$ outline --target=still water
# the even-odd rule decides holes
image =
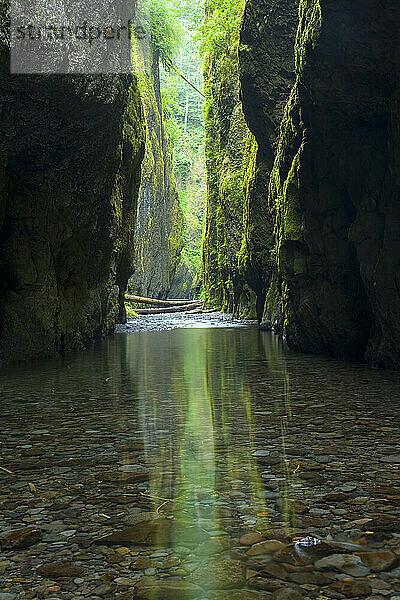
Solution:
[[[361,365],[292,353],[273,335],[260,332],[256,327],[227,327],[206,327],[118,334],[75,356],[1,372],[0,506],[0,598],[87,598],[239,600],[366,597],[400,599],[400,374],[370,370]],[[30,530],[12,536],[7,533],[31,526]]]

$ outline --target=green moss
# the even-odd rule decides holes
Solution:
[[[172,140],[168,129],[161,96],[159,67],[157,56],[150,54],[142,57],[138,51],[137,61],[141,70],[139,82],[147,130],[145,156],[142,167],[142,183],[139,197],[138,224],[136,230],[136,271],[130,285],[135,292],[156,297],[164,296],[168,293],[184,244],[184,219],[173,171]]]
[[[205,61],[205,101],[206,159],[208,184],[206,221],[202,255],[202,275],[206,301],[209,306],[217,306],[224,310],[247,316],[254,315],[254,296],[243,274],[243,265],[248,263],[247,232],[249,224],[249,186],[254,175],[257,149],[257,143],[247,127],[239,98],[238,55],[239,31],[243,5],[239,1],[235,6],[236,20],[225,30],[222,37],[210,33]],[[210,24],[221,18],[221,14],[215,14],[211,11]]]

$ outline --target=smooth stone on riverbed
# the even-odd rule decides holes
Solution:
[[[191,574],[190,581],[197,585],[207,589],[229,589],[241,587],[245,582],[245,567],[243,563],[237,560],[225,559],[217,559],[202,565]]]
[[[262,593],[249,590],[244,590],[235,589],[231,590],[216,590],[207,592],[207,600],[263,600],[269,598],[270,596]]]
[[[133,526],[146,521],[152,521],[159,520],[163,518],[159,513],[139,510],[139,512],[134,512],[128,515],[123,519],[123,523],[129,526]]]
[[[229,541],[222,539],[209,539],[202,542],[197,548],[195,553],[199,556],[211,556],[217,554],[219,554],[225,550],[229,545]]]
[[[37,573],[42,576],[47,577],[51,579],[78,577],[84,575],[85,573],[84,569],[80,566],[76,565],[69,561],[56,561],[58,562],[46,563],[42,565],[37,568]]]
[[[389,570],[393,566],[397,563],[398,557],[392,552],[388,550],[382,550],[380,551],[366,552],[358,553],[358,555],[366,566],[374,572],[380,572]]]
[[[337,582],[331,585],[329,589],[337,591],[349,598],[360,597],[367,596],[372,593],[372,588],[370,584],[367,580],[345,580],[347,581]]]
[[[286,585],[284,581],[277,579],[269,578],[265,576],[258,573],[247,580],[247,585],[252,588],[264,591],[273,592],[280,589]]]
[[[134,583],[135,585],[135,580],[128,577],[122,577],[122,576],[115,579],[114,578],[114,583],[121,587],[133,587]]]
[[[157,579],[146,577],[136,584],[134,597],[140,600],[190,600],[199,596],[202,591],[201,588],[194,584],[189,582],[175,579]]]
[[[255,556],[260,555],[271,554],[285,549],[287,547],[282,542],[275,540],[269,540],[254,544],[246,553],[249,556]]]
[[[391,532],[400,532],[400,519],[392,515],[386,514],[382,514],[372,518],[371,520],[365,523],[362,527],[363,531],[384,532],[388,531]]]
[[[0,547],[4,549],[22,549],[27,548],[31,546],[41,540],[42,536],[42,531],[38,527],[34,526],[30,526],[25,528],[12,531],[0,538]]]
[[[144,473],[148,474],[148,470],[146,468],[139,464],[126,464],[119,467],[118,466],[118,471],[122,472],[123,473]]]
[[[130,568],[134,570],[146,570],[144,569],[152,568],[154,564],[153,562],[154,561],[149,558],[143,557],[139,557],[139,558],[135,560],[130,564]]]
[[[94,594],[101,597],[111,593],[112,591],[112,586],[111,586],[108,584],[101,584],[93,590],[93,594]]]
[[[123,484],[130,484],[144,482],[149,480],[149,474],[141,472],[128,472],[110,471],[112,472],[107,472],[97,475],[97,479],[100,481],[112,483]]]
[[[258,533],[254,532],[250,533],[248,533],[243,535],[239,540],[239,543],[246,546],[252,546],[255,544],[265,541],[265,537]]]
[[[334,554],[323,558],[315,562],[315,567],[319,569],[335,569],[343,573],[351,575],[355,577],[362,577],[367,575],[370,573],[370,569],[363,563],[359,556],[346,554]]]
[[[107,535],[97,540],[96,543],[105,545],[112,544],[137,544],[166,546],[170,546],[174,543],[194,545],[204,541],[208,537],[206,533],[198,527],[169,519],[161,519],[154,521],[144,521],[134,526]]]
[[[388,455],[390,456],[385,456],[380,458],[380,461],[383,462],[387,463],[400,464],[400,455]]]
[[[271,597],[272,600],[303,600],[304,597],[296,590],[292,588],[288,588],[286,587],[281,589],[274,592]]]

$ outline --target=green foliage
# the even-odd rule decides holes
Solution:
[[[244,6],[244,0],[206,0],[206,5],[205,10],[206,18],[201,29],[201,52],[206,58],[209,53],[216,56],[220,53],[228,53],[237,48],[239,41],[239,25],[242,17]]]
[[[175,18],[171,3],[167,0],[145,0],[142,9],[142,17],[148,25],[150,31],[152,47],[165,68],[169,68],[170,63],[174,60],[178,52],[180,46],[182,31],[178,20]]]
[[[190,266],[192,271],[196,273],[200,265],[201,245],[204,218],[206,191],[205,173],[203,103],[203,97],[174,71],[163,70],[161,74],[161,81],[163,104],[167,124],[173,143],[173,154],[174,170],[179,192],[180,202],[185,218],[184,239],[185,243],[182,255],[183,262]],[[199,41],[196,33],[204,17],[204,9],[201,3],[194,3],[190,0],[185,0],[179,4],[176,0],[175,15],[179,20],[183,33],[181,45],[175,63],[178,70],[199,89],[203,88],[202,64],[199,48]]]

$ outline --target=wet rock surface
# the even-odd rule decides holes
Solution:
[[[83,348],[94,339],[110,333],[123,316],[123,299],[133,266],[134,228],[140,179],[140,166],[144,153],[145,131],[138,87],[135,77],[126,75],[56,76],[10,75],[10,55],[3,34],[0,46],[0,117],[1,126],[0,149],[1,160],[0,175],[0,268],[1,294],[0,363],[53,356]],[[8,20],[5,15],[7,3],[1,3],[0,25],[3,31]]]
[[[231,325],[238,327],[246,327],[252,324],[257,325],[257,321],[245,321],[242,319],[238,319],[227,313],[215,312],[210,313],[194,314],[185,312],[179,313],[153,315],[143,315],[139,317],[129,319],[126,325],[117,325],[117,333],[131,333],[143,331],[156,331],[187,328],[210,327],[225,327]]]
[[[380,459],[396,455],[399,445],[398,411],[400,407],[399,374],[372,372],[361,366],[289,353],[271,336],[250,327],[205,327],[202,314],[181,330],[145,331],[104,340],[80,356],[2,375],[1,400],[3,427],[0,436],[0,600],[40,599],[203,600],[317,600],[355,598],[400,600],[400,465]]]

